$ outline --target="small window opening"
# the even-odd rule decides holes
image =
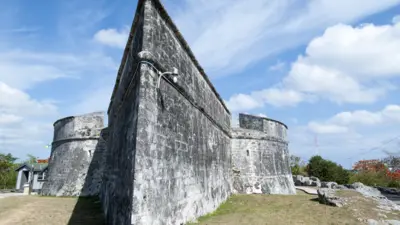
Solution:
[[[249,150],[246,150],[247,156],[249,156]]]

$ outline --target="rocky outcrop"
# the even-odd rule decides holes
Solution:
[[[400,225],[400,221],[396,220],[381,220],[379,221],[371,219],[368,219],[367,221],[368,225]]]
[[[297,186],[308,186],[317,187],[321,187],[321,181],[316,177],[308,177],[300,175],[293,175],[293,181],[296,187]]]
[[[384,196],[381,193],[378,189],[373,187],[367,186],[359,182],[355,183],[347,186],[350,188],[355,190],[360,193],[365,197],[369,198],[377,202],[379,210],[380,209],[386,211],[400,211],[400,206],[388,199]]]
[[[336,190],[328,188],[321,188],[317,190],[318,194],[318,199],[320,203],[333,206],[340,207],[341,207],[347,204],[346,198],[342,198],[338,196],[337,196],[336,192],[337,194]]]

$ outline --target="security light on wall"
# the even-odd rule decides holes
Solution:
[[[178,79],[178,69],[174,67],[173,66],[173,70],[168,72],[164,72],[164,73],[159,72],[159,75],[157,87],[158,89],[160,86],[160,84],[162,76],[167,75],[173,76],[172,77],[172,81],[175,83],[177,83]]]

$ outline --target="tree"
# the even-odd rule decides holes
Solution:
[[[293,175],[307,175],[305,171],[305,162],[301,160],[301,158],[297,156],[293,155],[290,155],[289,160],[290,165],[291,169]]]
[[[17,178],[17,174],[14,171],[16,167],[15,162],[17,158],[12,156],[12,154],[4,154],[0,153],[0,188],[12,188],[15,184]]]
[[[353,165],[353,170],[365,172],[370,171],[376,172],[381,171],[385,171],[386,169],[386,167],[382,161],[378,160],[361,160],[359,161]]]
[[[29,154],[27,154],[27,160],[24,161],[24,163],[29,164],[37,163],[37,157],[33,155]]]
[[[308,164],[306,168],[307,172],[310,176],[313,176],[317,177],[322,181],[331,181],[336,182],[339,184],[344,184],[348,183],[349,179],[349,174],[347,170],[346,170],[341,166],[329,160],[325,160],[320,156],[315,156],[311,157]]]

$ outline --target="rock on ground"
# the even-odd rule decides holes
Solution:
[[[370,198],[376,201],[379,209],[387,211],[391,211],[393,210],[400,211],[400,206],[388,199],[384,196],[381,193],[377,188],[372,188],[374,187],[367,186],[359,182],[356,182],[356,183],[349,185],[348,186],[353,189],[360,193],[365,197]]]
[[[336,195],[336,190],[328,188],[321,188],[317,190],[318,195],[318,199],[320,203],[334,206],[339,207],[346,205],[346,199],[344,198],[342,198]]]
[[[295,186],[306,186],[321,187],[321,183],[319,179],[320,178],[314,177],[308,177],[300,175],[293,175],[293,180],[295,184]]]
[[[379,221],[371,219],[368,219],[367,221],[368,225],[400,225],[400,221],[396,220],[383,220]]]

